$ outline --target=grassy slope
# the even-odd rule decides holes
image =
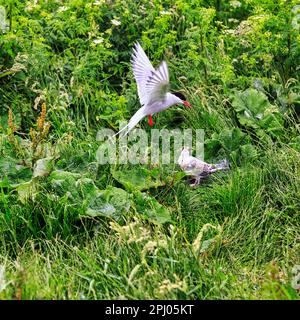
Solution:
[[[299,135],[299,125],[291,121],[289,113],[285,119],[288,128],[282,141],[260,141],[248,128],[240,127],[250,135],[259,153],[253,161],[241,161],[226,175],[218,176],[193,190],[182,180],[167,188],[150,189],[149,193],[171,210],[174,224],[161,226],[150,224],[132,209],[120,224],[108,219],[76,219],[76,214],[84,209],[80,204],[74,209],[66,197],[54,198],[47,184],[47,178],[41,179],[39,192],[35,199],[20,203],[15,192],[2,187],[0,194],[0,264],[5,270],[5,282],[0,277],[0,298],[15,299],[106,299],[114,298],[145,299],[151,298],[172,299],[298,299],[300,294],[291,287],[292,267],[299,262],[299,243],[300,153],[286,144]],[[46,99],[50,110],[48,115],[53,125],[48,141],[59,146],[59,159],[55,164],[57,168],[80,173],[92,178],[101,190],[110,185],[119,186],[111,176],[107,167],[94,168],[95,155],[98,145],[95,139],[97,129],[107,125],[117,126],[117,119],[129,117],[125,110],[127,103],[117,102],[124,113],[108,120],[95,121],[95,117],[105,113],[105,100],[92,100],[99,87],[96,83],[98,65],[90,56],[94,49],[90,49],[78,63],[77,67],[69,52],[56,53],[51,57],[52,61],[64,60],[75,64],[73,72],[75,80],[75,89],[70,85],[68,71],[57,76],[50,64],[40,62],[41,74],[31,66],[28,77],[39,81],[47,88]],[[239,126],[237,119],[229,103],[229,89],[225,84],[203,83],[204,74],[198,75],[198,70],[192,70],[193,62],[184,58],[184,38],[178,60],[175,53],[170,59],[170,68],[179,75],[183,74],[190,79],[187,90],[190,101],[194,107],[192,112],[171,110],[157,119],[157,127],[174,125],[173,120],[183,127],[203,128],[209,138],[213,133]],[[28,128],[32,125],[30,120],[36,117],[30,105],[36,96],[21,85],[24,79],[16,78],[2,83],[2,104],[7,107],[12,100],[15,114],[19,105],[24,106],[25,119],[22,130],[28,133]],[[137,108],[133,99],[136,93],[134,83],[129,80],[130,74],[122,70],[115,71],[122,79],[123,90],[121,94],[126,97],[130,109]],[[56,101],[58,86],[62,92],[77,91],[76,83],[85,83],[86,97],[66,107],[63,95]],[[208,77],[222,76],[226,79],[225,71],[213,70],[213,63],[222,60],[222,56],[211,57],[208,53],[208,70]],[[246,81],[245,89],[252,84],[253,76],[243,74],[238,80]],[[113,90],[115,78],[106,84],[110,89],[101,87],[102,91]],[[268,76],[259,73],[253,65],[255,76],[261,76],[268,83]],[[171,166],[160,170],[176,172],[179,168]],[[20,91],[9,90],[14,80]],[[279,72],[274,71],[276,81],[281,82]],[[57,39],[57,46],[62,45],[66,39]],[[231,84],[240,85],[234,75]],[[176,85],[180,87],[184,85],[178,77]],[[94,87],[88,82],[91,77],[95,83]],[[30,54],[38,58],[38,51]],[[116,101],[113,94],[107,98]],[[1,156],[7,157],[3,148]],[[212,39],[206,38],[207,45]]]

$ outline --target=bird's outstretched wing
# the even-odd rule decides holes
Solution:
[[[154,101],[160,101],[164,99],[168,90],[169,84],[169,74],[167,65],[164,60],[156,71],[152,65],[147,56],[142,48],[139,43],[136,43],[134,49],[132,57],[132,64],[134,76],[137,83],[138,91],[139,98],[142,105],[147,105]]]
[[[168,64],[164,61],[163,60],[158,69],[153,72],[152,73],[152,74],[148,79],[146,83],[146,88],[149,98],[148,103],[150,103],[154,101],[164,101],[169,88],[169,74],[167,65]]]

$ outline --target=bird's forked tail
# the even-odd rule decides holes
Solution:
[[[144,108],[142,107],[135,113],[129,121],[127,125],[125,126],[118,132],[113,136],[115,136],[125,131],[125,133],[123,133],[123,136],[125,136],[137,125],[139,121],[143,119],[146,115],[144,111]]]
[[[228,170],[230,169],[230,165],[228,160],[226,159],[225,159],[220,162],[214,165],[218,170]]]

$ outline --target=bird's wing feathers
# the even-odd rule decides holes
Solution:
[[[188,162],[187,169],[190,170],[194,171],[203,170],[205,163],[200,160],[193,157],[190,157]]]
[[[169,74],[167,64],[164,60],[160,65],[158,69],[153,72],[152,73],[152,74],[148,79],[146,83],[146,90],[149,96],[148,104],[149,103],[153,101],[163,101],[165,98],[169,88]]]
[[[165,61],[163,61],[157,70],[155,70],[141,46],[138,42],[134,48],[132,59],[132,63],[134,76],[137,83],[138,91],[139,98],[142,105],[146,105],[153,101],[160,100],[164,100],[166,94],[168,89],[169,83],[169,74],[167,65]]]
[[[188,156],[183,162],[181,166],[182,170],[184,170],[187,174],[196,176],[197,175],[201,174],[203,172],[208,172],[210,169],[211,165],[201,160],[191,156]]]
[[[152,74],[155,70],[152,65],[147,56],[142,48],[139,43],[136,43],[133,51],[132,58],[132,64],[134,76],[137,83],[138,91],[139,98],[142,105],[146,104],[148,99],[148,95],[146,91],[146,83],[148,79]]]

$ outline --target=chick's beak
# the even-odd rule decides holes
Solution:
[[[186,107],[191,108],[192,108],[189,102],[187,101],[183,101],[183,103]]]

